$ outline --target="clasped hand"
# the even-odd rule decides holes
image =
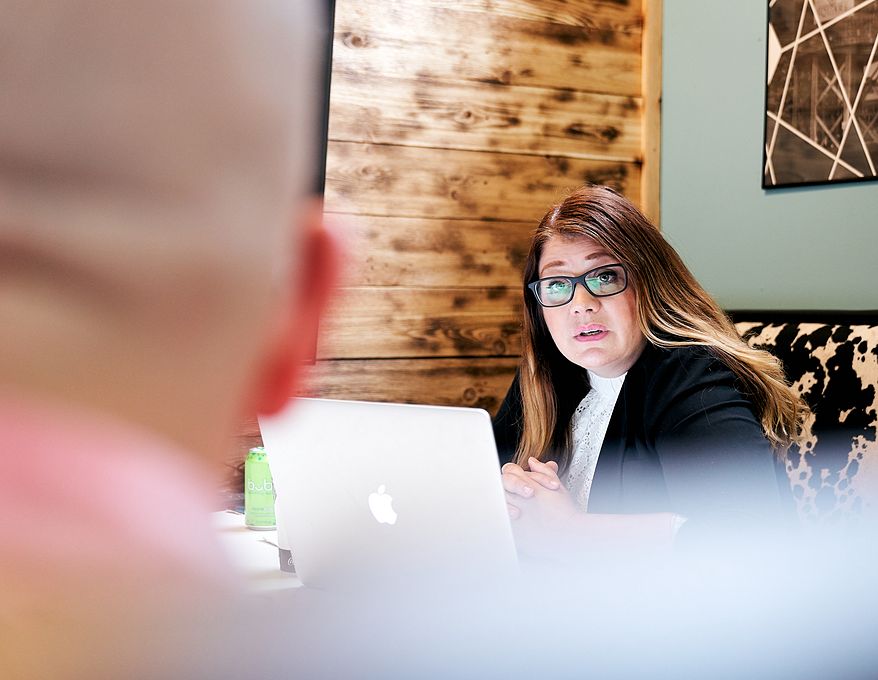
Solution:
[[[559,479],[557,464],[553,461],[543,463],[532,457],[528,461],[529,471],[514,463],[507,463],[501,470],[509,515],[513,520],[513,529],[519,549],[532,555],[551,554],[556,553],[559,547],[558,542],[576,520],[579,514],[568,492]]]

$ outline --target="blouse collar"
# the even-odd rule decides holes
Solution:
[[[611,378],[606,378],[599,376],[588,370],[588,377],[591,388],[598,396],[607,399],[611,399],[615,401],[622,388],[627,372],[619,376]]]

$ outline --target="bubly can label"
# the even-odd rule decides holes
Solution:
[[[254,529],[274,529],[276,524],[274,505],[275,499],[275,491],[267,456],[263,447],[251,448],[245,462],[244,475],[245,491],[244,495],[245,507],[245,526]]]

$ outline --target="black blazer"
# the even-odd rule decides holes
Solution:
[[[765,438],[751,401],[740,391],[737,378],[729,368],[706,349],[689,347],[666,350],[649,344],[628,373],[611,418],[596,467],[588,504],[589,513],[626,513],[675,512],[689,519],[683,528],[688,533],[715,528],[716,524],[789,520],[792,515],[792,499],[783,466]],[[501,462],[511,460],[521,434],[521,398],[517,375],[493,423]]]

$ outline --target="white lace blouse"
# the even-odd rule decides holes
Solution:
[[[586,511],[593,478],[601,447],[619,394],[627,374],[612,378],[604,378],[587,371],[591,388],[577,407],[571,419],[571,458],[568,468],[562,477],[562,481],[579,509]]]

